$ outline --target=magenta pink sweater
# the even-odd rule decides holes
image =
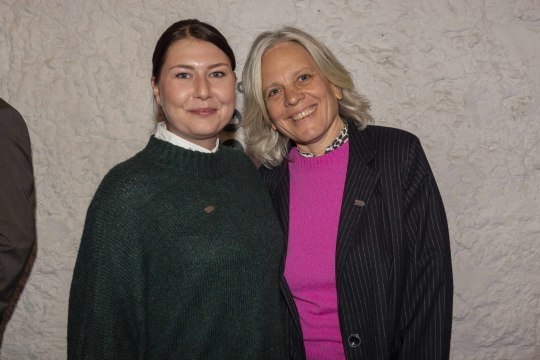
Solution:
[[[296,148],[292,149],[289,155],[290,187],[290,215],[288,244],[285,268],[285,277],[289,285],[299,313],[307,359],[345,359],[338,317],[335,266],[335,254],[339,220],[349,152],[349,142],[323,156],[308,158],[301,156]]]

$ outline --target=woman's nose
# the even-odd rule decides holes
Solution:
[[[199,78],[195,80],[195,86],[194,93],[195,97],[203,99],[207,99],[210,95],[211,91],[210,88],[210,84],[209,84],[207,79],[203,77],[199,77]]]
[[[304,94],[298,89],[294,87],[289,88],[284,90],[285,96],[285,104],[288,105],[293,106],[297,104],[298,102],[304,98]]]

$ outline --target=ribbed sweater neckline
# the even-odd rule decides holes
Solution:
[[[185,149],[181,147],[151,136],[147,145],[139,154],[140,157],[148,161],[154,162],[171,169],[183,172],[187,172],[197,174],[204,177],[213,178],[217,178],[225,176],[230,169],[227,169],[225,158],[226,150],[222,145],[216,153],[206,153]]]
[[[289,153],[289,163],[292,163],[299,167],[314,168],[318,168],[327,166],[335,163],[339,161],[348,160],[349,142],[346,142],[336,149],[326,154],[320,156],[312,157],[305,157],[301,155],[296,147],[292,148]]]

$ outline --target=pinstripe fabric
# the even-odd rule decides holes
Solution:
[[[375,126],[359,131],[350,123],[350,152],[336,248],[336,276],[340,325],[347,359],[408,359],[421,360],[448,359],[451,331],[453,286],[448,231],[443,204],[432,173],[419,141],[415,136],[404,131]],[[288,233],[289,211],[289,180],[288,165],[286,161],[277,168],[261,170],[270,192],[284,232]],[[298,314],[291,294],[283,278],[282,290],[287,306],[287,332],[291,359],[305,359]],[[349,344],[353,339],[360,339],[358,346]]]

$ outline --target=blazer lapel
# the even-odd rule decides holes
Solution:
[[[371,143],[368,130],[359,131],[354,123],[349,122],[349,157],[344,191],[343,196],[336,249],[336,270],[343,269],[343,262],[351,241],[354,237],[355,231],[369,202],[379,178],[379,173],[369,166],[376,154],[376,150]]]
[[[273,187],[270,191],[272,195],[273,204],[278,213],[278,217],[284,236],[285,245],[284,250],[284,254],[281,266],[282,281],[280,283],[281,290],[288,309],[292,315],[291,317],[300,337],[302,333],[298,312],[292,294],[284,277],[285,260],[287,252],[289,221],[290,181],[290,177],[288,165],[288,161],[284,160],[280,166],[275,171],[275,182]]]

